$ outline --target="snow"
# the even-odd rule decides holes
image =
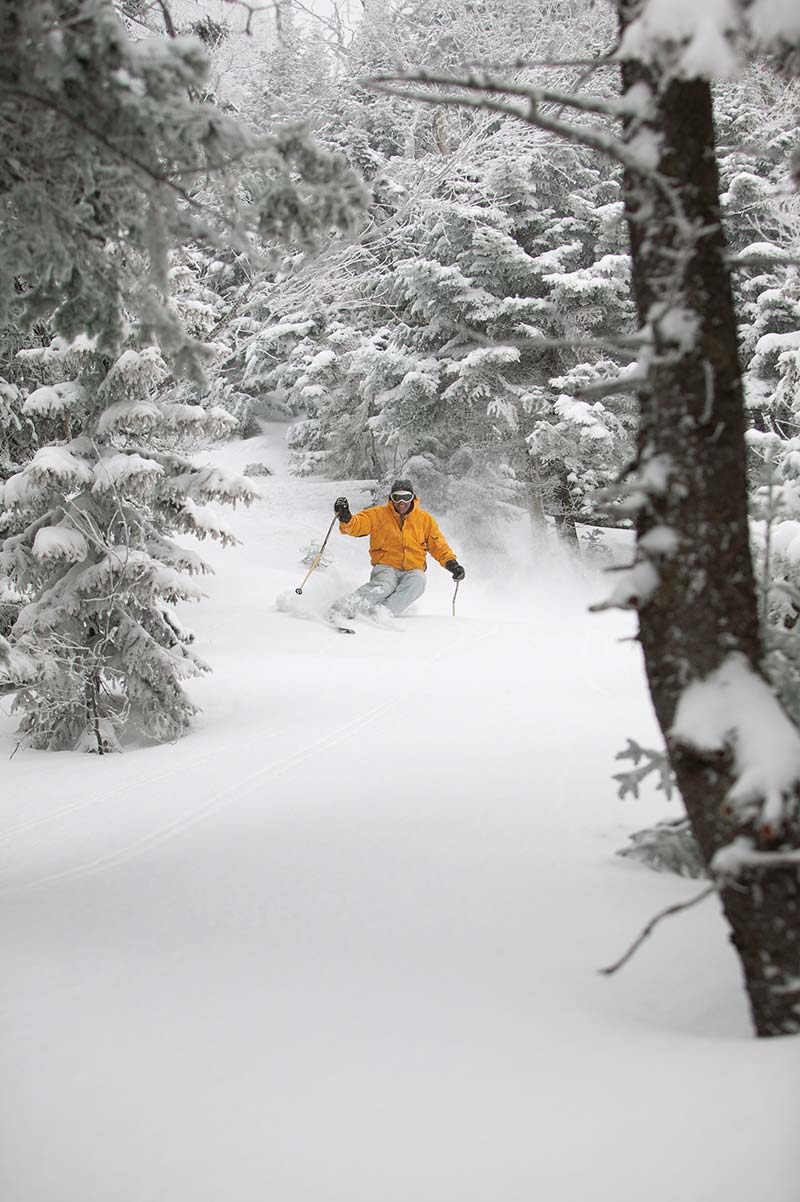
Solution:
[[[35,675],[36,669],[33,660],[18,649],[10,645],[6,639],[0,636],[0,687],[4,682],[12,679],[16,682],[31,680]],[[2,589],[0,589],[0,596],[2,596]]]
[[[82,401],[85,395],[83,388],[76,381],[66,381],[50,386],[43,386],[30,393],[23,404],[23,412],[28,415],[35,415],[55,417],[69,410]]]
[[[602,440],[611,438],[609,432],[603,425],[598,415],[605,412],[602,405],[597,404],[592,405],[564,394],[558,397],[553,406],[556,413],[563,419],[585,428],[583,432],[590,437]]]
[[[121,401],[110,405],[104,409],[97,422],[97,433],[100,438],[104,438],[118,430],[146,430],[160,424],[163,420],[160,406],[149,400],[138,400],[132,401]]]
[[[73,453],[69,446],[50,446],[41,447],[22,471],[13,475],[1,486],[4,505],[25,507],[31,500],[37,499],[52,480],[58,481],[61,487],[70,488],[91,482],[94,470],[83,458]]]
[[[794,565],[800,564],[800,522],[796,520],[786,520],[775,524],[771,534],[771,547],[774,552],[783,556]]]
[[[192,405],[172,402],[162,404],[160,408],[164,419],[169,425],[175,428],[191,429],[193,427],[199,431],[208,418],[207,412],[199,405]]]
[[[154,460],[146,458],[134,452],[119,452],[105,455],[95,468],[95,479],[92,492],[102,493],[118,489],[126,491],[131,485],[149,487],[155,478],[163,474],[163,468]]]
[[[638,546],[649,555],[671,556],[676,553],[680,545],[680,537],[677,531],[665,525],[656,525],[638,540]]]
[[[323,370],[337,360],[334,352],[328,349],[323,349],[316,354],[311,360],[306,371],[313,373]]]
[[[789,43],[800,38],[800,7],[795,0],[754,0],[749,12],[751,26],[757,38],[766,45],[779,44],[783,41]]]
[[[652,172],[658,168],[663,148],[663,136],[657,133],[654,129],[646,127],[637,130],[629,140],[626,147],[629,161],[643,171]]]
[[[638,474],[639,485],[646,494],[659,496],[665,494],[669,485],[670,477],[673,471],[673,464],[670,456],[663,454],[656,454],[647,459]]]
[[[206,548],[215,570],[207,601],[189,613],[198,651],[216,670],[189,685],[203,712],[196,732],[172,746],[131,746],[122,757],[16,751],[15,721],[0,712],[3,783],[1,880],[3,1196],[20,1202],[483,1202],[538,1198],[556,1202],[796,1202],[800,1155],[795,1132],[800,1090],[800,1040],[752,1040],[737,966],[715,899],[663,924],[623,972],[608,980],[595,971],[618,956],[656,911],[693,894],[687,883],[614,856],[632,831],[680,811],[644,786],[637,803],[620,803],[610,776],[627,737],[658,747],[630,614],[586,615],[587,603],[607,589],[607,578],[575,573],[533,554],[524,529],[509,528],[505,553],[457,545],[467,571],[452,618],[453,581],[433,563],[419,609],[386,631],[360,623],[356,636],[340,636],[316,620],[330,599],[366,579],[366,542],[332,534],[333,565],[309,579],[294,616],[277,611],[275,598],[301,584],[303,548],[326,532],[338,494],[361,506],[371,499],[360,481],[291,480],[279,427],[266,426],[264,436],[221,449],[213,460],[236,473],[255,460],[270,466],[262,500],[231,515],[241,548]]]
[[[626,29],[616,56],[621,59],[637,58],[649,63],[665,54],[683,77],[724,78],[736,75],[742,69],[736,42],[748,26],[761,48],[774,49],[797,43],[800,38],[800,7],[796,0],[755,0],[747,7],[738,0],[644,0],[639,15]]]
[[[469,352],[455,367],[462,374],[500,364],[510,364],[519,362],[521,355],[519,347],[497,346],[495,347],[481,347]]]
[[[765,680],[754,672],[741,655],[732,655],[707,679],[691,683],[680,698],[671,734],[674,739],[699,751],[718,752],[732,748],[737,779],[728,796],[729,805],[747,815],[757,812],[761,825],[776,833],[781,828],[786,802],[800,781],[800,737]]]
[[[663,306],[660,302],[653,306],[648,318],[657,329],[661,338],[676,345],[682,354],[690,354],[696,345],[699,326],[699,318],[693,310],[680,305]]]
[[[266,327],[259,332],[259,340],[260,344],[269,344],[293,335],[301,336],[313,330],[313,322],[306,320],[297,322],[285,322]]]
[[[651,120],[655,111],[654,96],[651,86],[641,81],[634,84],[625,91],[619,104],[619,113],[624,113],[632,117],[638,117],[642,120]],[[616,208],[619,202],[613,206],[605,206]]]
[[[35,534],[32,549],[34,557],[40,560],[49,560],[61,558],[74,563],[80,562],[87,557],[88,549],[86,540],[81,533],[70,527],[56,526],[42,526]]]
[[[642,560],[615,574],[613,586],[608,596],[592,605],[592,612],[598,612],[613,608],[629,609],[642,607],[657,589],[659,582],[658,572],[648,560]]]
[[[768,333],[759,338],[756,345],[756,354],[761,355],[777,351],[785,352],[800,347],[800,330],[784,333]]]
[[[759,257],[769,260],[774,259],[780,261],[781,257],[785,256],[785,247],[780,246],[773,242],[765,241],[757,241],[746,246],[736,255],[736,259],[742,259],[750,257],[754,258]],[[759,183],[762,182],[759,176]]]
[[[736,0],[660,0],[644,0],[639,16],[625,30],[616,56],[622,60],[635,58],[645,62],[653,62],[667,48],[681,47],[677,57],[677,67],[685,77],[723,78],[735,75],[740,67],[732,36],[741,22]]]
[[[208,507],[196,505],[190,498],[185,498],[181,508],[197,537],[202,539],[206,536],[219,540],[223,543],[228,543],[236,537],[226,522],[221,521],[217,514],[212,512]]]

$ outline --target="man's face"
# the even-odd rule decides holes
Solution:
[[[402,516],[406,515],[409,511],[413,502],[413,493],[402,491],[391,493],[391,499],[396,511]]]

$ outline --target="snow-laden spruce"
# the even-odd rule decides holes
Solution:
[[[252,299],[264,323],[244,350],[244,387],[269,394],[302,419],[292,429],[293,466],[298,472],[378,479],[410,473],[433,505],[443,506],[456,499],[472,531],[502,519],[510,504],[525,504],[543,523],[545,510],[567,529],[589,506],[593,491],[615,478],[632,452],[633,406],[613,382],[626,371],[607,346],[594,344],[602,327],[623,331],[631,327],[628,258],[624,251],[617,180],[570,148],[546,158],[520,130],[473,131],[468,161],[461,154],[444,163],[434,153],[386,161],[385,172],[399,187],[374,210],[381,229],[379,257],[362,245],[331,253],[327,263],[306,265]],[[581,408],[577,394],[598,385],[602,395]],[[563,343],[572,336],[588,344],[576,354]],[[465,498],[473,491],[479,501],[466,512]]]
[[[30,392],[22,411],[51,414],[54,404],[67,433],[73,425],[82,432],[57,444],[43,446],[0,486],[0,515],[15,530],[0,545],[0,595],[15,603],[18,613],[10,632],[10,648],[0,661],[0,689],[16,692],[15,710],[22,715],[21,731],[36,748],[84,748],[102,753],[116,747],[128,727],[159,741],[176,737],[186,730],[195,711],[181,682],[208,670],[173,611],[178,602],[199,600],[203,594],[195,578],[209,570],[201,558],[174,539],[177,533],[235,543],[207,502],[248,503],[259,493],[246,478],[197,464],[175,449],[186,436],[220,436],[236,424],[223,410],[173,402],[162,388],[168,372],[155,348],[127,348],[109,364],[86,339],[71,344],[57,338],[39,357],[55,380]]]

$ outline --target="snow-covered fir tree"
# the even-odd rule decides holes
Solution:
[[[169,11],[162,5],[166,36],[153,36],[149,13],[119,15],[111,0],[90,0],[78,20],[67,0],[34,0],[22,10],[6,7],[0,14],[0,37],[6,50],[0,66],[0,112],[3,135],[0,181],[5,201],[0,220],[0,402],[5,423],[0,446],[0,620],[15,653],[3,657],[4,692],[15,688],[25,734],[38,746],[112,747],[128,721],[153,738],[170,738],[184,731],[193,711],[180,680],[203,669],[170,606],[200,594],[193,576],[205,569],[198,557],[174,542],[176,532],[229,539],[203,506],[208,500],[247,501],[255,494],[249,482],[196,466],[180,452],[181,439],[217,437],[237,424],[216,401],[235,411],[239,395],[227,380],[215,380],[211,398],[206,370],[213,357],[224,358],[247,278],[240,265],[275,239],[306,249],[335,227],[355,227],[366,194],[343,157],[313,143],[301,128],[260,132],[208,100],[208,59],[201,40],[176,35]],[[37,674],[12,679],[13,667],[32,663]]]
[[[631,401],[613,393],[592,403],[594,437],[587,437],[586,406],[556,406],[563,394],[621,371],[611,352],[571,351],[564,342],[578,329],[590,341],[600,329],[622,334],[631,323],[618,185],[608,170],[603,178],[579,152],[567,151],[554,159],[529,132],[502,128],[482,114],[450,119],[390,97],[374,96],[347,79],[337,81],[342,108],[323,134],[355,153],[373,188],[372,224],[354,246],[330,250],[313,263],[295,259],[282,274],[259,288],[251,308],[263,324],[243,351],[245,387],[303,418],[290,432],[294,470],[381,479],[413,471],[431,504],[447,505],[449,491],[457,490],[462,503],[472,480],[479,500],[472,518],[487,523],[511,502],[526,504],[541,522],[545,506],[567,525],[590,508],[588,498],[630,454]],[[523,13],[513,6],[502,17],[487,8],[464,23],[453,6],[441,5],[407,27],[412,41],[403,50],[437,66],[491,47],[501,56],[520,43]],[[352,46],[362,74],[382,68],[397,47],[408,13],[390,8],[368,14]],[[606,445],[598,455],[601,427]]]
[[[22,407],[25,415],[68,422],[80,417],[80,435],[40,447],[26,465],[0,485],[2,512],[19,530],[4,540],[0,554],[0,588],[22,605],[11,632],[12,643],[38,670],[18,691],[14,708],[23,715],[21,730],[35,747],[78,747],[101,752],[118,747],[120,733],[129,726],[152,739],[174,738],[184,732],[195,710],[181,682],[208,669],[191,648],[192,637],[174,613],[175,604],[203,596],[196,578],[208,570],[200,557],[175,539],[175,534],[235,541],[207,506],[207,502],[249,503],[257,493],[248,480],[198,465],[179,452],[185,436],[217,436],[234,424],[225,411],[177,403],[163,387],[168,368],[156,348],[128,348],[113,361],[85,336],[69,343],[57,338],[49,348],[25,356],[45,363],[54,382],[29,392]]]

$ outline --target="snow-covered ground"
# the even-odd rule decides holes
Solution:
[[[332,535],[335,562],[296,597],[302,547],[326,532],[335,495],[366,502],[363,486],[287,477],[281,427],[265,427],[264,437],[221,449],[213,458],[236,469],[259,459],[273,467],[260,504],[227,518],[245,544],[237,550],[203,549],[219,573],[208,581],[209,600],[185,616],[215,672],[191,687],[203,712],[194,733],[173,746],[134,748],[110,758],[16,751],[13,720],[0,714],[2,916],[0,1198],[23,1202],[799,1202],[800,1039],[752,1040],[737,967],[714,899],[663,924],[624,971],[609,980],[595,971],[618,956],[657,909],[695,894],[699,884],[653,873],[614,855],[630,831],[678,811],[659,796],[620,803],[610,776],[627,737],[658,744],[629,616],[586,614],[605,581],[536,562],[520,532],[507,532],[511,555],[481,556],[442,522],[468,572],[451,617],[452,580],[432,563],[426,596],[396,630],[361,624],[354,638],[301,618],[366,578],[367,543]]]

